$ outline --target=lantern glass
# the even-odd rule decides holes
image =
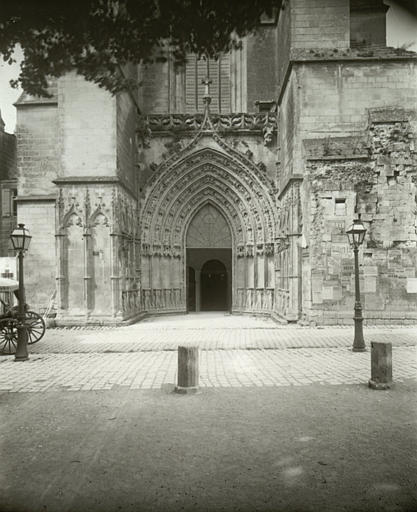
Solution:
[[[29,247],[31,239],[32,238],[29,233],[28,229],[24,227],[24,224],[19,224],[17,228],[15,228],[10,237],[15,251],[27,251]]]
[[[346,232],[349,242],[352,247],[356,248],[363,244],[365,235],[366,233],[366,229],[360,219],[355,219],[352,225]]]

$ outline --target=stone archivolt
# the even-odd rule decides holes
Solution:
[[[144,279],[145,296],[155,294],[155,289],[166,290],[179,289],[180,302],[175,306],[181,310],[185,308],[185,251],[188,226],[204,205],[210,205],[218,210],[224,217],[230,229],[233,247],[233,260],[236,268],[238,259],[242,259],[241,266],[245,268],[240,285],[234,279],[233,292],[234,308],[246,310],[271,310],[273,303],[273,293],[264,289],[274,287],[273,275],[267,276],[269,266],[267,260],[273,258],[276,235],[275,230],[277,213],[271,198],[271,187],[264,173],[252,162],[226,144],[215,132],[211,136],[218,142],[220,150],[207,147],[197,148],[201,133],[179,154],[172,156],[159,167],[149,181],[141,215],[142,251],[142,268],[149,277],[148,282]],[[168,260],[178,260],[177,271],[182,279],[174,285],[166,274],[168,268],[174,273],[173,263]],[[251,294],[268,295],[267,301],[255,297],[247,308],[246,298],[249,287],[256,291]],[[159,307],[165,308],[158,297]]]
[[[181,160],[176,164],[165,169],[153,183],[148,193],[142,212],[142,239],[144,252],[153,246],[168,246],[172,249],[182,244],[189,220],[203,204],[210,200],[218,207],[229,221],[235,244],[273,244],[275,240],[275,214],[272,202],[268,197],[270,193],[262,182],[249,170],[235,163],[226,156],[212,149],[202,149]]]

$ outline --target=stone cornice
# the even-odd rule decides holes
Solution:
[[[119,183],[120,181],[117,176],[72,176],[68,177],[60,177],[52,181],[57,185],[74,184],[102,183],[108,184]]]
[[[109,185],[116,184],[122,186],[133,198],[137,199],[136,193],[130,189],[128,185],[117,176],[72,176],[68,177],[61,177],[51,181],[58,186],[73,185],[84,185],[93,184],[100,185],[98,184]]]
[[[54,195],[29,195],[25,196],[16,196],[15,201],[19,203],[26,202],[55,202],[58,196]]]
[[[417,53],[412,51],[388,47],[384,48],[377,47],[361,48],[350,49],[352,48],[339,49],[316,48],[308,49],[292,49],[279,92],[277,104],[280,105],[285,92],[287,83],[293,66],[299,64],[312,64],[329,63],[336,64],[347,63],[384,62],[398,62],[417,61]]]
[[[361,135],[359,136],[330,137],[310,139],[304,139],[303,143],[305,159],[308,161],[321,161],[342,160],[369,159],[369,152],[368,143],[365,137]]]
[[[265,112],[267,113],[254,113],[210,114],[210,119],[214,129],[220,133],[239,133],[263,135],[267,128],[276,131],[277,118],[275,113]],[[203,127],[204,118],[204,114],[154,114],[143,117],[144,127],[151,135],[160,135],[165,133],[180,132],[194,132],[199,130]]]

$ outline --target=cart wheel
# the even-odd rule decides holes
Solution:
[[[45,332],[46,326],[45,328],[45,323],[42,317],[38,314],[32,311],[27,311],[25,315],[27,316],[25,321],[27,329],[27,336],[28,344],[33,344],[39,341],[43,336]]]
[[[0,321],[0,354],[14,354],[16,350],[17,344],[17,327],[18,323],[16,318],[6,318],[1,320]]]

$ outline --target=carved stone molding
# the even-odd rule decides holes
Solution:
[[[155,246],[165,247],[165,255],[169,252],[175,257],[177,251],[174,247],[184,247],[184,234],[192,217],[205,204],[210,203],[222,213],[229,225],[235,244],[255,244],[274,243],[277,213],[266,182],[249,168],[234,160],[224,153],[212,149],[206,148],[195,152],[169,166],[163,165],[149,184],[141,215],[142,241],[143,254],[147,254],[151,245],[153,255],[157,251]]]
[[[82,313],[87,316],[96,314],[117,315],[127,316],[140,306],[140,302],[133,292],[127,295],[123,293],[135,284],[139,276],[135,274],[139,266],[139,229],[137,217],[137,201],[117,181],[97,181],[85,183],[72,181],[61,181],[57,200],[56,217],[57,250],[59,255],[57,271],[58,281],[58,293],[60,308],[65,314]],[[80,296],[77,300],[69,293],[71,281],[79,277],[84,283],[82,297],[76,285],[74,288]],[[103,268],[107,268],[107,275],[112,277],[104,283],[98,277]]]
[[[265,112],[267,113],[258,113],[210,114],[212,126],[216,131],[226,133],[228,132],[233,133],[237,132],[252,133],[263,136],[268,128],[268,137],[273,135],[276,132],[277,120],[275,113]],[[156,135],[162,132],[189,132],[201,130],[204,126],[204,114],[153,114],[145,117],[142,126],[146,126],[146,134]]]

